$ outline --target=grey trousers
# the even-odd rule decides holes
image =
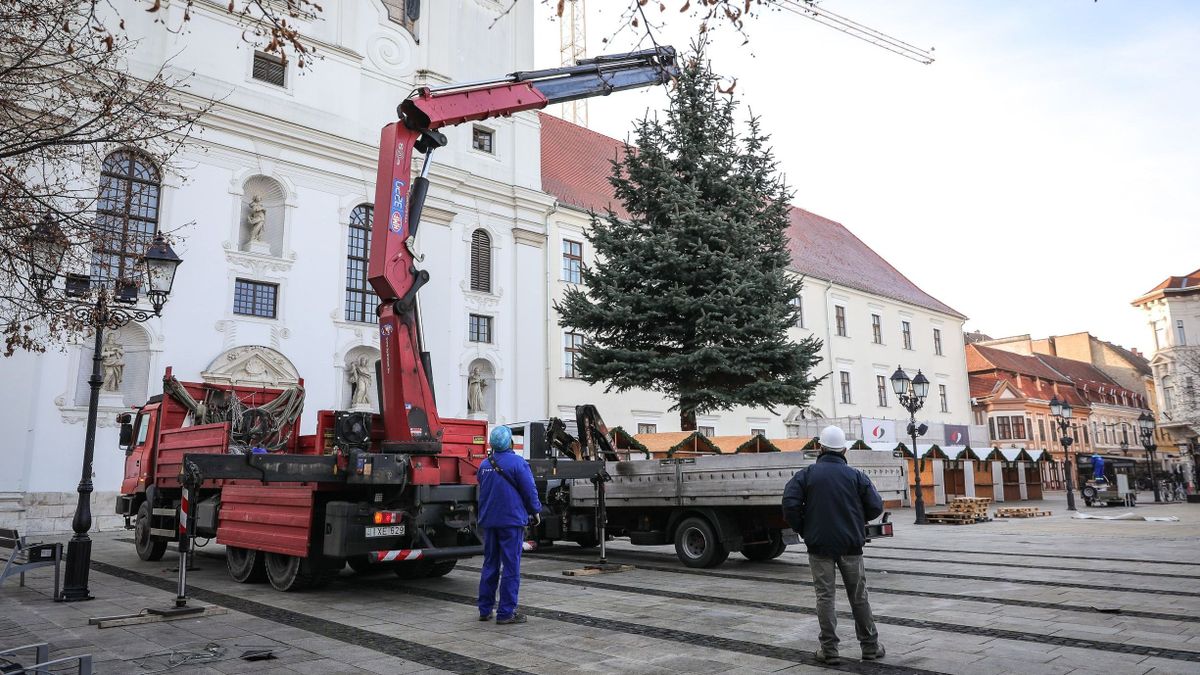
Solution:
[[[835,606],[835,584],[838,569],[841,574],[855,621],[855,631],[857,639],[864,648],[874,648],[878,643],[878,634],[873,620],[866,587],[865,568],[862,555],[831,557],[814,555],[809,553],[809,562],[815,589],[817,614],[820,627],[820,643],[826,653],[837,653],[839,640],[836,633],[837,617]]]

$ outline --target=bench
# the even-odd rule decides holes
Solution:
[[[79,675],[92,675],[92,658],[90,654],[66,657],[53,660],[49,660],[49,645],[45,643],[37,643],[13,648],[0,650],[0,673],[51,673],[49,666],[58,666],[77,661]],[[17,652],[34,650],[36,662],[27,666],[13,659]],[[55,672],[61,672],[56,667]]]
[[[25,586],[25,571],[48,566],[54,566],[54,597],[57,601],[59,593],[60,565],[63,555],[62,543],[45,544],[41,543],[29,543],[14,529],[0,528],[0,561],[4,561],[4,566],[0,573],[0,587],[8,577],[19,575],[19,586]],[[3,550],[8,549],[7,555]]]

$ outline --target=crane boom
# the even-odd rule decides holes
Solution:
[[[429,183],[427,175],[433,150],[446,145],[447,139],[437,128],[541,109],[554,104],[667,82],[678,75],[674,49],[669,46],[582,60],[573,66],[533,71],[521,71],[493,80],[418,89],[398,107],[399,120],[384,127],[381,136],[374,210],[376,226],[372,230],[367,278],[379,298],[382,398],[380,405],[385,430],[382,451],[416,454],[440,454],[444,425],[438,415],[428,374],[428,357],[420,351],[416,293],[429,279],[429,271],[417,269],[413,245]],[[416,180],[410,176],[415,151],[425,155],[422,170]]]

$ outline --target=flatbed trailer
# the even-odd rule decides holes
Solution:
[[[704,568],[720,566],[732,551],[756,561],[774,559],[799,538],[783,519],[781,504],[784,486],[797,471],[815,462],[816,453],[780,452],[711,455],[598,462],[583,461],[566,473],[570,461],[557,461],[557,475],[544,469],[551,461],[549,444],[536,440],[546,431],[543,422],[513,426],[538,479],[546,511],[538,534],[543,541],[573,541],[586,548],[599,545],[601,522],[608,536],[628,537],[634,545],[674,545],[679,559],[688,567]],[[866,472],[885,501],[902,501],[907,479],[903,459],[886,453],[864,450],[847,450],[848,463]],[[892,524],[884,522],[867,526],[867,536],[891,536]]]

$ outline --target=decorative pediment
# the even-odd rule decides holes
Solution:
[[[231,348],[217,357],[201,375],[203,380],[210,383],[278,388],[290,386],[299,383],[299,374],[294,365],[281,353],[268,347],[255,345]]]

